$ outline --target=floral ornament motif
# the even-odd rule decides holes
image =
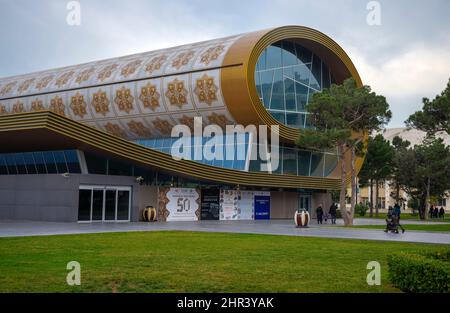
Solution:
[[[57,96],[56,96],[50,100],[50,104],[49,109],[55,113],[65,116],[65,106],[61,97]]]
[[[176,68],[177,70],[186,65],[187,65],[194,55],[194,51],[190,50],[192,51],[183,52],[177,55],[172,63],[172,67]]]
[[[75,73],[75,71],[71,70],[73,71],[70,71],[66,72],[56,79],[55,85],[60,88],[66,84],[72,77]]]
[[[119,125],[109,122],[104,126],[107,132],[119,137],[125,138],[126,136],[125,132],[123,130]]]
[[[88,68],[90,69],[86,69],[81,72],[77,77],[75,81],[76,83],[81,84],[89,79],[91,75],[95,72],[95,68],[93,67]]]
[[[125,111],[128,115],[132,109],[133,111],[133,104],[134,98],[131,94],[131,90],[128,88],[123,87],[120,89],[116,90],[116,95],[114,100],[118,107],[120,111]]]
[[[165,55],[161,55],[163,56],[158,56],[151,59],[146,65],[145,70],[148,74],[152,74],[155,71],[159,70],[163,64],[167,59],[167,56]]]
[[[182,117],[178,119],[178,120],[181,125],[185,125],[189,127],[192,132],[194,131],[194,117],[191,117],[184,115]]]
[[[0,104],[0,115],[4,115],[9,113],[8,112],[5,106],[5,105]]]
[[[195,86],[194,92],[197,96],[199,100],[199,102],[204,103],[208,103],[206,104],[211,105],[213,101],[217,101],[217,94],[218,88],[215,84],[214,81],[214,77],[209,76],[205,73],[201,78],[196,80],[196,88]]]
[[[87,114],[86,105],[87,107],[86,103],[84,99],[84,95],[81,94],[77,92],[74,96],[71,97],[71,102],[70,106],[74,114],[82,118]]]
[[[187,104],[187,94],[188,92],[184,86],[184,82],[177,79],[176,79],[171,82],[168,83],[167,89],[168,89],[165,94],[166,96],[169,100],[171,105],[173,105],[177,106],[181,109],[184,104]]]
[[[157,89],[156,85],[153,85],[149,83],[146,85],[141,87],[141,92],[139,98],[143,104],[145,108],[150,108],[154,112],[156,108],[160,106],[159,101],[160,95]]]
[[[15,82],[11,82],[3,86],[1,90],[0,91],[0,95],[3,96],[10,92],[13,87],[17,84],[16,80]]]
[[[47,87],[50,82],[54,77],[55,76],[51,74],[44,77],[39,81],[37,83],[35,87],[36,87],[36,89],[40,90]]]
[[[134,74],[137,68],[142,62],[142,60],[135,60],[128,63],[122,68],[121,73],[122,76],[127,77],[130,75]]]
[[[135,134],[140,137],[148,138],[151,137],[151,132],[149,128],[144,126],[142,122],[140,122],[132,120],[133,121],[128,122],[128,126],[130,130],[131,131]]]
[[[98,74],[97,79],[101,81],[103,81],[109,78],[112,74],[118,67],[118,65],[116,64],[112,64],[104,67]]]
[[[228,124],[229,125],[233,123],[229,120],[227,118],[225,115],[221,114],[220,115],[214,112],[212,114],[208,116],[209,123],[211,124],[215,124],[221,127],[221,128],[225,128]]]
[[[10,111],[13,113],[20,113],[25,112],[24,106],[23,102],[22,102],[18,100],[13,106],[12,110]]]
[[[225,46],[223,45],[219,45],[217,46],[208,48],[200,57],[201,57],[200,63],[207,65],[211,62],[217,60],[219,56],[223,53]]]
[[[35,100],[31,102],[31,111],[41,111],[46,109],[43,107],[43,103],[42,100],[38,99],[35,99]]]
[[[104,116],[109,112],[109,100],[106,93],[100,90],[98,92],[93,94],[92,105],[95,109],[96,113],[101,114]]]
[[[35,80],[35,78],[30,78],[32,79],[28,79],[24,81],[19,85],[18,90],[19,93],[23,93],[23,92],[27,91],[30,86]]]
[[[172,126],[167,120],[163,120],[159,118],[156,118],[153,122],[154,127],[163,135],[170,135],[171,133]]]

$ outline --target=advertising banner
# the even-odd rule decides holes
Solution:
[[[257,220],[261,220],[270,219],[270,192],[257,192],[254,197],[255,215],[255,219]]]
[[[220,213],[219,198],[220,194],[218,188],[211,188],[207,189],[203,189],[201,192],[201,220],[219,220]]]
[[[254,196],[255,192],[253,191],[240,191],[240,196],[238,195],[237,207],[238,211],[238,219],[243,220],[253,220],[254,218]]]
[[[161,188],[159,195],[159,215],[162,220],[169,221],[197,221],[200,214],[200,210],[199,206],[200,198],[199,191],[194,188]]]
[[[235,190],[220,190],[220,220],[237,220],[238,218],[238,209],[237,205],[238,197],[238,192]]]

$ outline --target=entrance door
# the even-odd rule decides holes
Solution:
[[[104,189],[93,188],[92,210],[92,221],[102,221],[103,219],[104,198]]]
[[[131,187],[119,186],[79,186],[79,199],[78,222],[87,222],[130,221],[131,196]]]
[[[311,195],[307,195],[301,194],[299,196],[299,205],[298,209],[303,209],[307,210],[311,215]]]

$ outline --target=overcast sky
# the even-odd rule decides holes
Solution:
[[[433,97],[443,90],[450,76],[450,0],[415,1],[411,0],[379,1],[381,8],[381,26],[371,26],[366,22],[368,1],[362,0],[321,1],[277,0],[225,0],[81,0],[81,26],[69,26],[66,21],[67,13],[67,0],[0,0],[0,77],[8,76],[125,55],[272,27],[293,24],[307,26],[320,30],[338,42],[349,55],[360,73],[364,83],[370,85],[376,92],[386,96],[393,112],[393,118],[388,127],[402,127],[405,119],[421,106],[422,97]]]

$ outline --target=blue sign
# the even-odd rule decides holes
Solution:
[[[258,220],[263,220],[270,219],[270,196],[255,195],[254,199],[255,203],[255,219]]]

